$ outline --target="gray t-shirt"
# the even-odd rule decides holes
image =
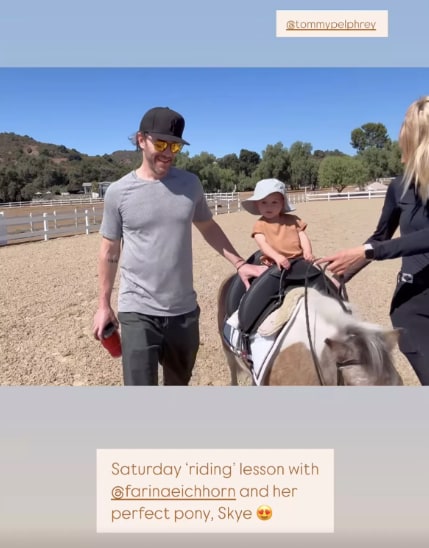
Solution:
[[[205,221],[212,219],[212,214],[207,204],[201,182],[195,174],[172,167],[166,177],[161,180],[151,181],[139,179],[134,170],[109,186],[105,194],[103,218],[100,231],[103,236],[112,240],[123,239],[120,265],[119,312],[135,312],[157,316],[175,316],[190,312],[197,307],[196,293],[193,287],[192,254],[192,222]]]

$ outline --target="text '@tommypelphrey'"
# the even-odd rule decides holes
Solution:
[[[283,38],[356,38],[388,38],[388,10],[383,10],[276,10],[276,37]]]

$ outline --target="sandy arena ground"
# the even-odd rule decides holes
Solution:
[[[0,321],[0,385],[61,385],[76,386],[99,385],[122,385],[121,360],[112,358],[91,333],[93,315],[97,304],[97,257],[100,240],[98,233],[9,246],[0,248],[0,302],[2,306]],[[229,375],[216,330],[216,294],[221,281],[233,271],[231,265],[213,251],[195,230],[194,240],[195,284],[201,308],[201,345],[191,385],[229,385]],[[347,246],[357,245],[365,239],[375,227],[383,199],[298,203],[296,213],[309,223],[308,233],[312,241],[315,255],[320,256]],[[364,319],[390,327],[388,312],[400,260],[372,263],[347,285],[349,298]],[[245,211],[215,217],[243,256],[249,256],[256,248],[249,234],[255,218]],[[419,385],[418,381],[408,363],[399,351],[395,351],[395,363],[406,385]],[[116,310],[117,290],[116,284],[113,300]]]

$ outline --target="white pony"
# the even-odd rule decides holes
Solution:
[[[232,386],[238,384],[237,375],[240,371],[252,376],[254,385],[402,385],[402,381],[393,364],[391,353],[398,340],[399,330],[385,329],[377,325],[359,320],[341,300],[326,295],[311,287],[295,288],[285,295],[282,305],[271,313],[247,340],[248,357],[233,347],[225,338],[226,300],[234,275],[223,282],[218,294],[218,325],[223,347],[230,370]]]

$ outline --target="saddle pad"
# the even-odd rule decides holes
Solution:
[[[285,295],[289,292],[298,287],[303,287],[307,284],[309,287],[313,287],[327,294],[331,289],[329,285],[330,281],[326,277],[321,269],[315,266],[310,262],[300,258],[291,260],[291,267],[287,270],[279,270],[275,264],[252,282],[250,288],[242,297],[239,304],[239,321],[241,329],[246,333],[251,333],[257,330],[266,317],[280,306]]]
[[[305,289],[301,287],[296,287],[287,292],[281,306],[271,313],[261,324],[257,330],[257,333],[265,337],[274,335],[280,331],[290,318],[299,300],[305,294]]]

